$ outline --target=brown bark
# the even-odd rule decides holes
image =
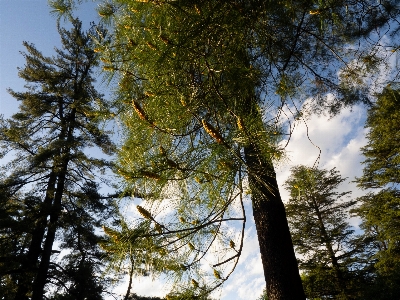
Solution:
[[[252,193],[253,214],[254,218],[259,242],[262,262],[266,281],[268,299],[273,300],[306,300],[304,293],[288,225],[284,206],[280,196],[275,172],[271,160],[264,157],[259,149],[254,145],[250,144],[244,148],[245,158],[248,170],[249,182]]]

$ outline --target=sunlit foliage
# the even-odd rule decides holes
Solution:
[[[168,257],[180,265],[173,270],[177,279],[174,291],[201,296],[218,286],[227,279],[240,257],[246,216],[243,202],[245,189],[249,190],[259,239],[268,295],[272,299],[296,297],[304,299],[282,201],[280,197],[273,165],[282,158],[283,150],[278,144],[284,134],[291,134],[292,122],[300,121],[311,110],[338,112],[341,107],[359,102],[370,103],[366,74],[371,76],[382,58],[373,51],[379,42],[364,38],[386,26],[396,15],[395,2],[357,1],[227,1],[158,0],[137,1],[116,0],[102,2],[98,9],[99,15],[110,28],[110,38],[97,38],[96,52],[101,54],[104,71],[118,83],[115,99],[125,136],[118,156],[117,171],[126,181],[127,191],[138,190],[147,201],[137,209],[147,223],[147,233],[140,238],[162,237]],[[58,0],[51,3],[61,5],[75,2]],[[237,238],[231,229],[243,233]],[[308,105],[301,106],[309,96]],[[289,121],[282,127],[281,120]],[[231,225],[236,220],[240,225]]]

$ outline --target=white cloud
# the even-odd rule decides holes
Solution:
[[[312,167],[315,163],[320,168],[325,168],[329,169],[336,167],[340,172],[343,177],[348,177],[348,181],[352,181],[357,176],[361,176],[362,167],[360,163],[363,159],[360,152],[360,148],[366,144],[365,136],[366,131],[363,127],[365,119],[366,110],[362,107],[356,106],[352,110],[347,109],[337,116],[329,120],[327,116],[311,116],[308,120],[297,123],[292,135],[291,139],[286,149],[290,161],[286,164],[280,165],[277,169],[277,178],[283,200],[288,199],[288,194],[283,188],[283,184],[290,174],[290,168],[300,164]],[[360,194],[354,183],[351,184],[347,183],[341,186],[347,190],[352,190],[354,195]]]
[[[356,107],[352,110],[345,110],[340,114],[330,120],[323,116],[312,116],[305,122],[298,122],[292,136],[289,144],[286,149],[290,160],[284,164],[280,164],[276,171],[281,194],[284,200],[288,198],[287,192],[281,187],[290,174],[290,167],[300,164],[311,166],[317,161],[319,154],[318,146],[321,151],[318,167],[329,169],[336,167],[343,177],[349,177],[341,186],[340,191],[353,191],[352,197],[359,196],[364,193],[356,188],[356,184],[349,182],[362,174],[362,167],[360,163],[363,159],[359,149],[366,144],[365,135],[367,131],[363,128],[365,119],[366,110],[361,107]],[[246,207],[247,221],[245,234],[244,247],[237,268],[221,289],[212,294],[215,298],[223,300],[255,300],[262,294],[265,283],[258,242],[254,225],[251,208],[250,201],[246,201]],[[140,282],[136,281],[133,290],[137,294],[153,296],[165,296],[168,290],[163,286],[161,281],[152,282],[149,278],[143,278]],[[358,225],[359,219],[354,218],[349,220],[351,225]],[[238,243],[238,236],[234,239]],[[131,209],[134,214],[136,209]]]
[[[150,277],[137,277],[133,279],[131,293],[135,293],[138,295],[143,295],[155,297],[164,297],[169,292],[170,288],[163,280],[154,280]],[[120,296],[124,296],[126,293],[128,285],[128,281],[126,277],[123,283],[119,284],[113,292]]]
[[[330,169],[336,167],[343,177],[348,177],[347,181],[342,184],[340,191],[352,191],[352,197],[363,195],[363,191],[358,190],[355,183],[349,182],[362,174],[362,167],[360,163],[363,159],[360,148],[366,144],[364,124],[366,111],[363,107],[354,107],[352,110],[348,109],[330,120],[324,116],[312,116],[306,121],[297,123],[288,145],[286,149],[290,160],[277,168],[277,178],[283,200],[288,199],[288,194],[283,188],[283,184],[290,174],[290,168],[300,164],[312,166],[317,162],[317,167]],[[257,299],[262,293],[265,284],[256,232],[249,229],[244,250],[243,256],[235,273],[225,286],[222,293],[222,300],[235,299]],[[351,225],[355,226],[359,225],[359,219],[354,218],[349,220]]]
[[[255,230],[253,218],[251,216],[251,212],[248,212],[249,218],[248,225],[249,229],[246,230],[243,250],[237,268],[225,284],[222,290],[221,296],[221,300],[229,300],[234,299],[241,300],[256,299],[261,295],[265,286],[265,282],[261,260],[258,241]]]

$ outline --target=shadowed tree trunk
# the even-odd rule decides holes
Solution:
[[[37,220],[36,225],[32,233],[32,237],[28,252],[25,260],[21,265],[21,271],[25,273],[19,276],[18,283],[18,287],[15,299],[23,300],[28,299],[27,295],[28,291],[32,289],[32,283],[35,277],[26,275],[33,271],[37,268],[37,262],[39,258],[42,251],[41,245],[44,237],[47,225],[47,218],[50,213],[53,200],[54,196],[54,191],[57,177],[54,171],[52,171],[49,176],[45,198],[43,202],[40,218]]]
[[[275,172],[271,161],[267,162],[255,145],[249,145],[244,148],[246,161],[249,174],[249,182],[252,193],[253,214],[255,222],[261,255],[268,294],[270,298],[286,300],[293,299],[305,299],[305,296],[302,285],[288,225],[284,206],[280,196]]]
[[[72,109],[70,115],[66,117],[66,121],[63,120],[64,126],[68,126],[68,128],[63,127],[62,133],[67,132],[66,144],[67,144],[62,154],[62,159],[61,166],[58,167],[59,171],[58,181],[53,204],[51,210],[47,233],[38,272],[33,286],[32,300],[42,300],[44,293],[44,287],[47,281],[49,265],[56,234],[58,223],[62,208],[62,201],[66,179],[66,175],[68,171],[68,164],[70,160],[71,145],[73,144],[74,138],[73,134],[75,129],[75,119],[76,109]],[[60,108],[60,116],[62,112]]]
[[[317,216],[322,238],[322,242],[324,242],[328,252],[330,260],[336,276],[336,281],[337,289],[341,291],[342,293],[343,300],[348,299],[346,292],[346,284],[343,277],[338,260],[334,252],[332,243],[327,233],[325,225],[323,219],[323,217],[320,211],[317,203],[315,197],[311,196],[312,201],[314,206],[315,212]]]

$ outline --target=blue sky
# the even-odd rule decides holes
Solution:
[[[349,177],[348,182],[342,186],[342,191],[353,190],[353,196],[358,196],[362,194],[351,181],[362,173],[362,167],[359,163],[363,160],[359,150],[366,143],[365,136],[366,131],[363,127],[366,113],[365,108],[355,107],[352,111],[346,110],[336,117],[330,120],[323,116],[311,116],[307,121],[299,120],[287,149],[288,159],[277,167],[278,182],[282,185],[289,175],[290,167],[301,163],[311,167],[318,158],[319,150],[314,144],[321,149],[321,154],[319,166],[323,168],[337,168],[343,177]],[[56,18],[50,15],[46,0],[0,0],[0,113],[7,117],[16,112],[19,104],[6,92],[7,87],[18,91],[23,89],[24,82],[18,77],[17,68],[24,66],[24,59],[19,52],[25,50],[21,42],[26,41],[33,43],[48,57],[54,54],[53,48],[60,45],[59,38],[56,28]],[[247,226],[245,246],[238,268],[220,291],[215,295],[224,300],[251,300],[259,297],[265,284],[263,274],[251,211],[248,212],[249,222]],[[164,296],[167,290],[163,289],[161,283],[150,278],[143,278],[134,283],[132,291],[138,294],[152,296]],[[79,14],[82,18],[84,27],[88,27],[90,21],[95,21],[97,17],[93,3],[88,3],[81,7]],[[287,194],[282,188],[281,192],[283,199],[287,199]],[[123,284],[117,291],[124,293],[126,288]],[[352,224],[356,225],[359,221],[351,220]],[[307,126],[308,135],[312,142],[307,138]]]
[[[6,91],[7,87],[18,91],[23,89],[24,81],[19,78],[17,67],[23,67],[25,62],[23,56],[19,53],[25,49],[21,42],[26,41],[35,44],[38,49],[46,56],[52,56],[54,53],[53,49],[60,46],[60,39],[56,27],[56,18],[49,13],[50,11],[46,0],[0,0],[0,113],[7,117],[16,112],[18,108],[18,104]],[[90,2],[83,6],[78,15],[82,18],[84,28],[88,28],[90,21],[95,21],[98,15],[94,10],[94,4]]]
[[[44,50],[43,53],[49,53],[54,46],[54,42],[57,41],[57,31],[55,27],[55,20],[50,17],[47,12],[48,10],[46,1],[21,1],[1,0],[0,3],[0,95],[0,113],[8,116],[17,110],[17,104],[11,96],[6,91],[7,88],[12,88],[17,90],[21,89],[23,85],[23,81],[18,78],[17,69],[18,66],[22,67],[24,63],[24,59],[19,52],[23,50],[22,41],[29,41],[34,43]]]

